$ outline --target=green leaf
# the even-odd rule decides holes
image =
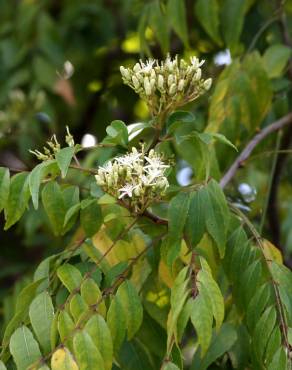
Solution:
[[[288,47],[282,44],[275,44],[266,49],[266,50],[263,56],[263,59],[264,67],[270,79],[271,78],[275,78],[280,77],[291,55],[292,51],[291,47]]]
[[[187,45],[188,47],[188,39],[187,20],[186,13],[185,2],[180,0],[168,0],[167,7],[167,15],[173,28],[177,34],[182,40],[186,47]]]
[[[155,370],[160,368],[160,363],[154,360],[150,353],[147,351],[147,347],[145,347],[138,341],[124,342],[120,351],[119,352],[119,361],[120,369],[125,370]],[[155,362],[157,366],[152,363]]]
[[[60,336],[62,342],[63,340],[67,339],[67,344],[70,350],[73,346],[72,343],[72,337],[70,337],[75,327],[75,325],[71,317],[67,311],[65,310],[61,310],[58,316],[58,329]]]
[[[280,328],[276,325],[273,330],[268,341],[265,354],[264,357],[264,362],[267,363],[271,363],[273,357],[277,351],[281,346],[282,337],[281,333]],[[289,339],[289,335],[288,333],[288,337]]]
[[[168,215],[168,247],[167,262],[170,267],[178,255],[180,250],[181,239],[182,239],[186,220],[187,220],[188,211],[189,207],[190,197],[189,193],[181,192],[173,198],[172,198],[169,204]]]
[[[211,341],[212,333],[212,328],[213,316],[211,302],[208,296],[204,292],[200,292],[200,295],[196,297],[194,301],[193,300],[193,305],[191,315],[191,321],[197,333],[198,338],[198,342],[201,347],[201,355],[204,356],[208,349]]]
[[[52,255],[46,258],[39,264],[34,273],[33,280],[35,282],[41,279],[43,280],[42,285],[41,283],[38,289],[40,292],[48,288],[49,284],[49,280],[50,268],[51,261],[53,261],[55,260],[57,256],[56,255]]]
[[[58,326],[59,312],[57,311],[53,318],[51,325],[50,332],[50,343],[51,349],[55,349],[57,345],[57,342],[59,338]]]
[[[214,317],[216,322],[216,327],[218,331],[222,324],[224,317],[224,300],[222,294],[218,285],[213,278],[211,273],[210,268],[205,260],[200,256],[200,261],[202,266],[202,270],[200,270],[197,276],[197,280],[199,284],[199,289],[200,293],[203,288],[210,300]]]
[[[127,147],[128,141],[128,132],[127,127],[123,121],[118,120],[114,120],[115,121],[111,122],[111,125],[106,128],[106,131],[110,138],[107,138],[103,141],[120,145],[124,147]]]
[[[106,320],[110,330],[113,342],[114,352],[118,351],[121,345],[124,340],[126,332],[126,317],[127,313],[124,310],[123,306],[119,297],[115,296],[112,300],[107,313],[107,320]]]
[[[282,347],[278,349],[278,350],[274,356],[273,359],[269,365],[268,363],[267,370],[287,370],[287,357],[284,349]]]
[[[41,358],[41,353],[38,344],[34,338],[30,330],[26,326],[22,326],[16,330],[11,337],[10,342],[9,348],[15,362],[18,370],[27,370],[28,367],[33,364]]]
[[[149,4],[149,24],[155,35],[164,53],[167,53],[169,50],[169,29],[167,19],[164,14],[162,14],[161,8],[159,0],[156,0]]]
[[[81,225],[83,228],[85,232],[88,237],[91,237],[98,232],[103,222],[102,214],[100,205],[97,202],[97,200],[90,201],[88,205],[87,199],[83,201],[81,203],[81,210],[80,215]]]
[[[102,357],[99,351],[95,345],[89,334],[84,330],[76,333],[73,340],[74,351],[80,370],[105,370],[104,366],[104,362]]]
[[[58,276],[61,281],[69,291],[70,293],[74,291],[75,289],[79,289],[82,281],[82,277],[80,272],[77,268],[72,265],[68,263],[66,263],[58,268],[57,273]]]
[[[222,45],[222,43],[219,31],[219,5],[217,0],[197,0],[195,4],[195,12],[198,20],[201,24],[204,29],[207,33],[218,45]]]
[[[233,325],[229,323],[224,323],[218,333],[213,333],[211,344],[204,357],[200,359],[200,351],[197,351],[194,357],[192,365],[191,370],[205,370],[220,357],[229,351],[236,341],[237,337],[237,333]]]
[[[85,329],[92,339],[94,343],[98,349],[104,361],[104,366],[105,370],[112,370],[113,354],[113,347],[111,335],[110,331],[107,324],[102,316],[98,314],[96,314],[89,319],[85,326]]]
[[[226,235],[229,222],[229,212],[226,200],[221,188],[215,180],[211,180],[207,186],[207,190],[209,198],[208,203],[205,204],[208,210],[206,213],[206,228],[209,234],[217,245],[219,253],[221,258],[223,258],[225,253],[226,239]]]
[[[69,350],[65,347],[58,349],[53,353],[51,360],[51,369],[54,370],[79,370],[79,369],[72,355]]]
[[[177,341],[179,342],[181,341],[187,324],[190,318],[192,307],[192,299],[188,299],[184,305],[178,317],[177,324]]]
[[[80,294],[77,293],[71,298],[70,303],[70,311],[76,323],[77,323],[80,317],[88,310],[88,306]]]
[[[273,306],[269,306],[262,315],[256,325],[253,337],[253,342],[254,350],[256,353],[259,361],[262,362],[263,356],[266,349],[267,343],[276,322],[276,316],[277,316],[275,308]]]
[[[209,120],[206,132],[219,132],[223,134],[234,143],[238,140],[242,140],[242,130],[237,129],[242,125],[248,130],[254,133],[266,116],[271,106],[272,92],[271,84],[263,65],[262,59],[256,51],[247,55],[242,61],[236,60],[223,70],[215,87],[209,108]],[[225,159],[226,151],[219,150],[219,158]],[[261,90],[261,94],[257,93]]]
[[[58,165],[61,171],[62,177],[65,178],[67,174],[68,169],[71,163],[73,155],[74,155],[74,147],[66,147],[57,152],[55,156]]]
[[[9,195],[10,180],[10,176],[9,169],[2,167],[0,167],[0,212],[6,205],[6,203],[8,199]]]
[[[102,294],[98,286],[94,281],[93,279],[89,278],[88,278],[82,283],[81,288],[81,295],[84,300],[89,306],[94,305],[98,303],[96,309],[104,318],[106,315],[106,306],[103,300],[102,299]]]
[[[0,360],[0,370],[7,370],[7,369],[4,363]]]
[[[175,364],[171,362],[167,362],[162,368],[162,370],[180,370]]]
[[[119,288],[116,295],[120,298],[120,302],[123,307],[126,317],[127,336],[128,340],[131,340],[140,327],[143,319],[143,310],[140,299],[137,292],[132,283],[127,279]]]
[[[242,31],[244,21],[244,17],[246,9],[246,3],[241,0],[224,0],[222,5],[220,6],[221,12],[221,18],[222,32],[226,45],[230,48],[232,53],[238,48],[239,39]]]
[[[47,214],[49,219],[55,235],[60,235],[62,234],[65,215],[65,209],[64,202],[61,190],[59,185],[55,182],[50,182],[43,187],[42,196],[42,200],[44,208]]]
[[[39,342],[45,353],[49,352],[51,348],[50,341],[51,327],[54,315],[54,309],[50,295],[46,292],[41,292],[38,296],[34,298],[29,308],[29,315],[32,326],[35,333]]]
[[[149,47],[148,42],[146,39],[145,34],[148,24],[149,15],[150,11],[150,4],[145,4],[141,12],[141,15],[139,21],[137,32],[139,37],[141,52],[144,52],[149,55],[151,54]]]
[[[178,340],[178,332],[177,323],[180,315],[183,309],[188,295],[187,286],[188,282],[187,275],[188,271],[188,267],[184,267],[179,273],[176,278],[173,286],[171,290],[171,300],[170,298],[171,309],[168,316],[167,325],[167,332],[168,338],[167,345],[168,351],[171,350],[171,343],[173,335],[177,344]]]
[[[177,127],[178,127],[183,124],[186,123],[186,124],[195,122],[195,117],[191,112],[185,111],[174,111],[168,118],[166,124],[166,129],[169,134],[173,133]]]
[[[231,147],[237,151],[238,151],[237,147],[223,135],[218,133],[212,133],[212,136],[218,140],[219,141]]]
[[[27,207],[30,196],[29,186],[28,179],[28,173],[22,172],[12,177],[11,180],[9,196],[6,204],[5,211],[5,217],[6,221],[4,229],[6,230],[16,223],[21,217]]]
[[[65,228],[68,224],[70,222],[76,217],[81,207],[80,203],[78,203],[69,208],[65,215],[64,222],[64,223],[63,227]]]
[[[29,176],[29,186],[33,204],[35,209],[39,208],[38,207],[39,197],[39,191],[41,183],[42,180],[50,174],[55,175],[58,173],[58,168],[57,164],[55,160],[48,160],[37,165],[32,171]]]
[[[208,196],[207,192],[205,188],[202,188],[197,191],[191,193],[190,197],[190,201],[185,228],[186,236],[190,243],[193,248],[199,243],[203,236],[205,232],[206,226],[205,227],[206,219],[206,212],[208,212],[208,207],[205,206],[208,202]]]
[[[3,337],[2,348],[2,354],[7,347],[10,337],[13,332],[21,323],[25,321],[28,315],[29,307],[31,303],[35,296],[37,290],[40,285],[43,281],[43,279],[39,279],[41,280],[29,284],[29,285],[25,286],[18,296],[16,304],[15,313],[14,317],[10,321],[5,330]]]

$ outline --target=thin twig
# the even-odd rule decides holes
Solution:
[[[253,138],[247,145],[228,170],[222,178],[219,185],[223,188],[227,185],[234,176],[239,167],[241,167],[243,163],[250,155],[256,146],[264,139],[270,134],[284,127],[292,122],[292,112],[281,118],[273,123],[266,127],[256,135]]]

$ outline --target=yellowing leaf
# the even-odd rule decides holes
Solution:
[[[79,370],[78,366],[74,360],[72,355],[66,347],[59,349],[53,353],[51,360],[51,369],[54,370]]]
[[[166,285],[170,288],[173,286],[174,282],[174,280],[171,273],[169,268],[163,260],[164,259],[161,259],[159,265],[159,277],[163,282]]]
[[[283,257],[280,250],[269,241],[265,239],[262,243],[264,247],[264,253],[266,257],[268,260],[272,260],[280,264],[283,264]]]

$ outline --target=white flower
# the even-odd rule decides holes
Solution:
[[[149,157],[151,156],[145,156],[146,161],[150,164],[148,165],[147,166],[146,164],[145,169],[151,168],[154,169],[158,169],[169,168],[169,165],[164,164],[164,163],[159,157],[155,156]]]
[[[116,160],[119,164],[133,168],[135,164],[140,163],[142,153],[136,152],[132,152],[130,153],[120,157],[117,157]]]
[[[113,165],[111,161],[109,161],[102,167],[101,165],[99,168],[100,172],[103,173],[111,173],[113,169]]]
[[[146,186],[154,186],[155,184],[155,182],[153,182],[153,178],[150,177],[145,175],[142,175],[141,180],[143,185]]]
[[[132,197],[133,192],[137,186],[137,185],[130,184],[126,184],[126,185],[119,189],[118,190],[121,194],[120,193],[119,199],[121,199],[126,196],[131,197]]]
[[[190,56],[190,60],[192,65],[195,69],[198,68],[204,64],[205,60],[203,60],[199,61],[199,60],[196,56],[192,56],[191,58]]]
[[[150,73],[156,61],[155,60],[150,58],[150,59],[147,60],[145,64],[141,59],[140,62],[141,68],[140,72],[147,74]]]

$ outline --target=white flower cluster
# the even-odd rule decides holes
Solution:
[[[122,67],[121,65],[120,69],[124,83],[132,88],[141,98],[145,100],[151,113],[156,115],[171,108],[172,109],[185,104],[197,98],[211,88],[212,81],[211,77],[205,80],[202,77],[202,71],[200,67],[204,64],[204,60],[200,61],[197,57],[191,57],[188,64],[184,59],[178,60],[177,56],[172,60],[169,55],[165,61],[159,62],[153,59],[148,59],[145,64],[142,60],[134,65],[133,69]]]
[[[165,164],[160,154],[156,153],[152,148],[147,156],[143,149],[140,153],[134,146],[131,152],[123,156],[117,157],[110,161],[103,167],[99,167],[98,173],[95,177],[98,185],[100,186],[108,193],[119,199],[123,199],[128,202],[128,205],[137,212],[143,211],[151,202],[158,199],[162,196],[169,185],[167,178],[165,176],[165,172],[170,165]]]

